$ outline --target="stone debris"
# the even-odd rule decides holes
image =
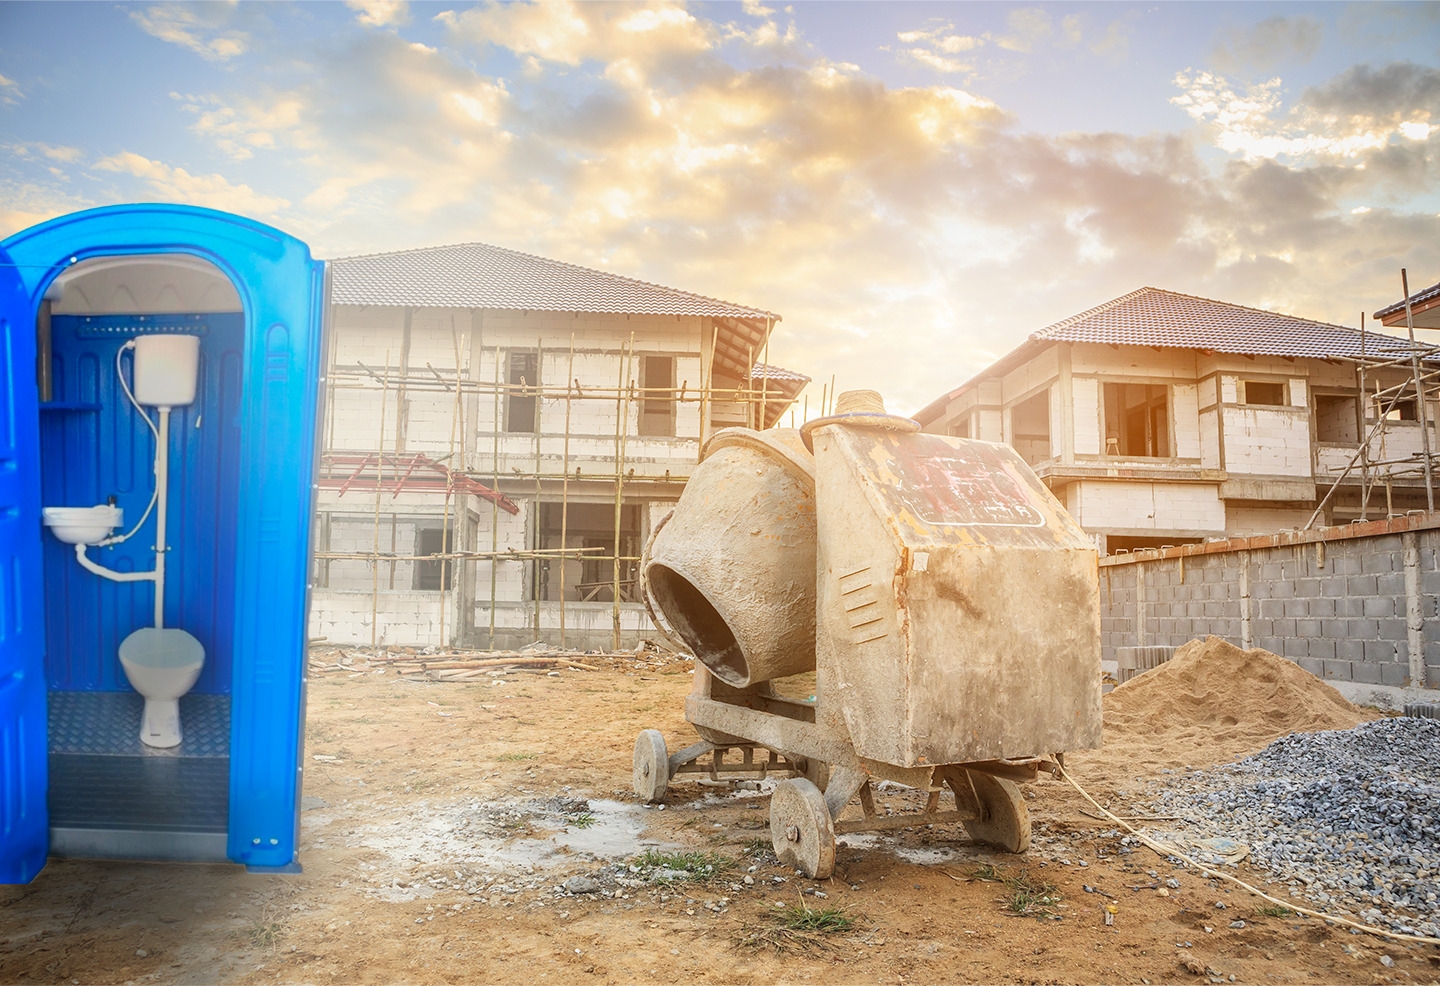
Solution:
[[[1440,760],[1440,720],[1400,717],[1374,720],[1346,730],[1294,734],[1278,739],[1260,753],[1228,765],[1168,780],[1154,800],[1155,813],[1186,816],[1200,833],[1245,841],[1251,848],[1251,862],[1290,886],[1290,895],[1327,910],[1356,915],[1361,922],[1409,933],[1440,937]]]

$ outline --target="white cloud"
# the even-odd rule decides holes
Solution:
[[[1325,121],[1304,105],[1285,111],[1281,79],[1277,78],[1242,88],[1233,87],[1225,78],[1206,72],[1178,73],[1174,82],[1183,92],[1170,100],[1196,120],[1211,126],[1217,147],[1248,160],[1271,159],[1286,156],[1295,159],[1324,158],[1352,158],[1387,147],[1399,135],[1415,140],[1427,139],[1432,129],[1428,124],[1411,121],[1399,123],[1377,119],[1365,120],[1358,125],[1338,126],[1333,114]]]
[[[0,239],[47,220],[96,205],[95,201],[66,190],[29,183],[0,180]]]
[[[190,204],[243,214],[263,216],[271,215],[289,206],[288,200],[257,192],[245,184],[233,184],[219,174],[193,175],[181,168],[172,167],[131,152],[121,152],[97,161],[94,166],[97,170],[128,174],[143,181],[149,192],[161,200]]]
[[[360,23],[370,27],[399,27],[409,23],[410,19],[408,0],[346,0],[346,5],[357,12],[357,19]]]
[[[148,33],[162,40],[188,49],[211,61],[225,61],[247,52],[249,41],[248,33],[230,28],[225,23],[234,7],[232,3],[187,4],[167,3],[130,11],[130,17]]]
[[[15,105],[23,97],[23,93],[18,83],[0,73],[0,104]]]
[[[64,163],[72,163],[79,160],[84,155],[82,150],[72,146],[58,146],[40,142],[24,142],[4,145],[5,149],[17,158],[23,160],[34,160],[40,157]]]

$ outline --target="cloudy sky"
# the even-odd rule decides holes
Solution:
[[[1419,285],[1440,281],[1440,4],[989,4],[983,3],[439,4],[360,0],[346,4],[0,3],[0,236],[73,209],[126,201],[180,201],[245,213],[301,236],[321,258],[476,240],[604,269],[775,311],[783,316],[769,358],[828,383],[881,389],[897,410],[914,411],[1049,323],[1147,284],[1344,324],[1399,298],[1399,266]]]

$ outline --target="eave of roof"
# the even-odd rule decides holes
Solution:
[[[1440,303],[1440,282],[1420,290],[1409,297],[1412,313],[1417,313],[1428,310]],[[1404,316],[1406,298],[1401,300],[1378,310],[1373,313],[1373,317],[1387,324],[1397,316]]]

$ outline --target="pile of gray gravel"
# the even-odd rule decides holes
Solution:
[[[1167,780],[1154,805],[1156,813],[1183,816],[1203,837],[1225,836],[1251,845],[1253,865],[1266,869],[1324,911],[1348,911],[1369,923],[1413,934],[1440,936],[1440,739],[1440,720],[1404,717],[1374,720],[1349,730],[1291,734],[1245,760]]]

